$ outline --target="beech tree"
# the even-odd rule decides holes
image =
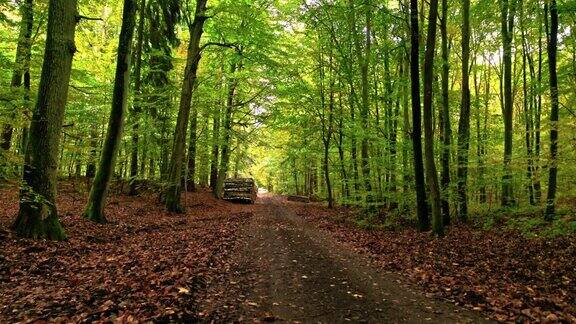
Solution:
[[[14,230],[21,236],[33,238],[42,238],[60,240],[67,238],[64,230],[60,223],[56,206],[56,192],[59,148],[65,108],[68,94],[68,90],[73,57],[76,50],[74,41],[75,27],[79,17],[76,0],[50,0],[49,4],[47,34],[46,45],[38,95],[30,126],[30,135],[25,155],[23,180],[20,191],[20,202],[18,215],[13,225]]]
[[[181,212],[184,210],[181,204],[182,180],[182,168],[185,150],[184,152],[190,110],[193,91],[196,83],[196,76],[201,55],[200,50],[200,42],[203,32],[203,27],[207,18],[206,11],[207,0],[197,0],[193,21],[188,21],[188,28],[190,35],[185,69],[180,98],[180,103],[178,117],[176,125],[174,143],[170,163],[167,189],[165,193],[165,205],[168,210],[174,212]]]
[[[551,108],[550,117],[550,122],[551,126],[550,133],[550,160],[548,186],[548,190],[546,202],[545,219],[552,220],[555,216],[555,202],[557,186],[557,180],[558,140],[558,129],[559,109],[558,88],[557,65],[558,20],[558,10],[556,0],[551,0],[548,10],[548,3],[545,4],[546,12],[550,12],[550,20],[549,29],[547,23],[547,30],[549,71],[550,75],[549,79]],[[548,17],[545,18],[548,22]]]
[[[117,58],[117,62],[111,110],[107,133],[99,163],[91,189],[86,209],[84,213],[84,217],[98,223],[102,223],[106,222],[106,218],[104,214],[105,203],[111,176],[113,172],[122,133],[130,83],[130,74],[132,42],[135,24],[135,20],[136,4],[134,0],[124,0],[122,24],[119,39]]]

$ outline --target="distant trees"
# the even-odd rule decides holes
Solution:
[[[19,7],[21,16],[21,20],[19,28],[18,43],[16,51],[15,65],[12,74],[10,85],[13,91],[19,91],[22,85],[24,89],[22,98],[26,105],[30,98],[30,70],[31,48],[31,40],[33,28],[33,0],[20,1]],[[3,126],[0,142],[0,149],[9,150],[11,146],[14,126],[9,122]],[[16,112],[11,113],[11,118],[14,119]]]

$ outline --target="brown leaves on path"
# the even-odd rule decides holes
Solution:
[[[183,197],[187,214],[167,214],[155,195],[141,197],[111,196],[106,211],[110,223],[103,225],[94,224],[80,217],[85,204],[86,192],[77,190],[74,184],[66,183],[60,187],[58,202],[59,213],[70,240],[64,242],[34,241],[17,238],[7,229],[17,213],[17,188],[0,189],[0,246],[0,322],[45,320],[52,321],[101,321],[113,319],[126,322],[149,320],[168,320],[189,321],[197,318],[196,300],[220,270],[229,268],[227,256],[235,243],[235,234],[241,224],[251,217],[251,206],[231,204],[215,200],[209,192],[189,193]]]
[[[445,237],[440,239],[432,238],[430,233],[421,233],[411,229],[394,232],[389,231],[360,229],[349,221],[354,215],[349,209],[331,210],[315,205],[288,204],[298,215],[335,236],[338,241],[348,244],[358,252],[367,254],[383,269],[402,273],[427,291],[430,295],[446,298],[457,304],[489,314],[493,319],[501,321],[547,322],[576,322],[576,241],[574,237],[546,238],[527,238],[518,233],[498,230],[485,231],[465,226],[452,226]]]

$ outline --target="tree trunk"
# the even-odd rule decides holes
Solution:
[[[123,126],[130,84],[130,73],[132,42],[135,24],[135,17],[136,5],[135,0],[124,0],[122,24],[120,33],[117,57],[117,61],[111,110],[105,142],[101,155],[97,171],[91,189],[86,209],[82,216],[97,223],[106,223],[106,218],[104,214],[105,202],[107,195],[110,180],[114,171],[115,163],[122,136]]]
[[[217,183],[218,171],[219,164],[220,140],[220,111],[218,108],[214,113],[213,120],[212,143],[212,155],[210,167],[210,178],[209,185],[215,193]],[[218,106],[218,102],[216,106]]]
[[[196,176],[196,158],[197,144],[196,146],[197,138],[198,112],[197,109],[193,108],[190,124],[190,137],[188,151],[187,176],[187,190],[192,192],[196,191],[195,174]]]
[[[503,73],[504,103],[503,108],[504,130],[504,169],[502,181],[502,207],[509,207],[515,205],[515,201],[513,195],[512,173],[511,164],[512,159],[513,129],[513,109],[512,86],[512,39],[514,22],[515,0],[510,0],[514,3],[509,3],[509,0],[502,0],[502,8],[501,23],[503,51]]]
[[[208,17],[205,14],[207,0],[198,0],[196,4],[196,8],[194,21],[189,26],[190,37],[183,83],[181,91],[179,111],[175,131],[173,150],[170,162],[168,181],[168,185],[165,204],[168,211],[175,212],[183,212],[184,210],[181,204],[182,168],[187,129],[193,91],[196,83],[196,76],[201,53],[200,52],[200,40],[203,33],[203,27],[204,23]]]
[[[61,240],[67,238],[59,221],[56,205],[56,193],[59,147],[73,56],[76,50],[74,42],[75,28],[78,16],[76,0],[49,0],[47,36],[41,77],[36,105],[32,118],[30,130],[30,135],[25,156],[23,182],[20,192],[19,212],[13,227],[19,236],[39,239],[43,238],[48,239]]]
[[[23,85],[22,81],[24,76],[24,98],[26,102],[29,97],[30,83],[30,77],[29,73],[31,53],[31,40],[33,25],[33,0],[24,0],[20,5],[21,18],[19,35],[15,61],[15,67],[12,74],[11,85],[12,90],[17,91]],[[11,146],[13,131],[13,125],[6,123],[3,128],[0,140],[0,149],[9,150]],[[12,113],[12,119],[16,118],[16,111]]]
[[[364,132],[369,131],[369,113],[370,109],[369,86],[369,82],[368,78],[369,74],[369,68],[371,57],[371,17],[372,11],[370,0],[365,0],[364,4],[366,17],[366,29],[363,33],[365,37],[364,57],[359,51],[358,54],[361,59],[361,67],[362,101],[362,108],[360,112],[361,121]],[[367,196],[366,201],[368,203],[372,202],[372,190],[370,174],[369,153],[369,143],[367,134],[364,133],[361,141],[361,159],[362,173],[364,182],[364,186]]]
[[[142,83],[141,78],[142,54],[145,16],[145,8],[146,0],[142,0],[140,4],[139,13],[139,18],[135,58],[134,79],[135,77],[134,86],[134,92],[135,96],[134,101],[134,105],[132,113],[133,117],[132,132],[131,160],[130,165],[130,186],[129,195],[137,195],[136,183],[135,180],[138,175],[138,156],[139,132],[141,108],[140,104],[141,100],[141,87]]]
[[[434,58],[436,38],[436,22],[438,10],[438,0],[431,0],[428,22],[428,30],[425,55],[424,68],[424,121],[425,143],[425,159],[428,185],[430,193],[430,201],[432,209],[432,226],[433,232],[437,235],[443,235],[443,221],[441,213],[439,183],[434,158],[434,142],[432,101],[433,97]]]
[[[411,84],[412,110],[412,134],[413,152],[415,175],[415,184],[417,204],[417,213],[419,224],[419,229],[423,231],[430,229],[430,221],[428,215],[426,197],[424,174],[424,165],[422,153],[421,130],[421,115],[420,92],[419,61],[419,38],[418,15],[418,0],[410,0],[411,42],[411,54],[410,58]]]
[[[527,166],[526,171],[527,179],[527,183],[526,187],[528,191],[530,205],[535,205],[535,199],[533,183],[533,150],[532,146],[533,140],[532,141],[533,131],[533,110],[532,106],[533,102],[532,97],[533,93],[528,91],[527,70],[529,51],[526,37],[524,5],[521,1],[521,12],[520,23],[522,42],[522,80],[523,102],[523,107],[525,127],[525,142],[527,154]]]
[[[448,7],[447,0],[442,0],[442,14],[440,26],[441,33],[442,67],[442,80],[441,84],[442,92],[442,107],[439,114],[440,138],[442,142],[441,167],[441,182],[442,198],[441,205],[444,224],[449,226],[450,220],[450,206],[449,202],[450,180],[450,152],[451,132],[449,102],[449,55],[447,31],[447,21]]]
[[[468,218],[467,195],[468,158],[470,142],[470,100],[469,70],[470,66],[469,62],[470,54],[470,0],[463,0],[463,13],[462,36],[462,87],[461,98],[460,115],[458,131],[458,155],[457,159],[458,165],[457,173],[458,179],[457,185],[458,199],[458,216],[461,221],[465,222]]]
[[[215,194],[217,198],[222,198],[224,182],[227,176],[229,165],[230,156],[231,136],[234,102],[237,83],[236,77],[234,75],[236,72],[237,66],[234,62],[231,67],[230,74],[232,79],[228,85],[228,90],[226,110],[223,122],[223,140],[221,144],[221,161],[217,179]],[[239,68],[241,70],[241,64]]]
[[[550,124],[551,128],[550,133],[550,154],[548,186],[545,215],[545,219],[549,221],[553,220],[555,216],[555,203],[557,184],[557,166],[558,144],[558,114],[559,106],[558,91],[557,68],[557,53],[558,31],[558,12],[557,5],[555,0],[551,0],[549,8],[550,14],[550,28],[548,38],[548,54],[550,78],[549,78],[551,106],[550,119]]]

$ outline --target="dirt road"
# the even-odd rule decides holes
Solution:
[[[427,297],[417,289],[405,283],[398,275],[381,272],[370,265],[369,260],[333,240],[328,233],[323,233],[295,215],[281,198],[264,196],[255,207],[255,214],[252,220],[243,230],[242,242],[234,255],[236,267],[220,278],[220,283],[211,289],[204,308],[207,321],[276,321],[326,323],[355,322],[376,323],[471,323],[485,322],[479,314],[460,309],[450,304]]]

